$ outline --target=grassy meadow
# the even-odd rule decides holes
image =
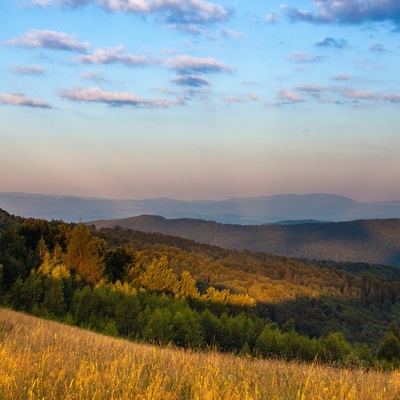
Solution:
[[[5,309],[0,309],[0,399],[100,399],[196,399],[200,400],[217,399],[356,399],[364,400],[400,399],[400,372],[381,373],[356,369],[346,369],[323,366],[316,363],[311,365],[275,360],[258,360],[250,358],[243,358],[211,352],[207,353],[139,344],[97,334],[66,325],[40,319]]]

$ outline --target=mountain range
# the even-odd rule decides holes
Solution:
[[[245,198],[237,198],[220,201],[184,201],[164,198],[137,200],[124,200],[38,194],[0,192],[0,207],[12,214],[28,217],[41,218],[49,220],[58,219],[67,222],[90,221],[104,219],[116,219],[144,215],[156,215],[168,218],[189,218],[205,220],[228,224],[255,225],[277,223],[291,223],[325,221],[337,222],[364,219],[400,218],[400,200],[381,202],[358,202],[346,197],[332,194],[308,194],[302,195],[290,194]]]

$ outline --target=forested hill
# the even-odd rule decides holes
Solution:
[[[391,332],[396,335],[396,352],[380,345],[389,343],[385,335],[391,322],[400,323],[400,269],[394,267],[349,263],[318,263],[258,252],[231,250],[159,233],[146,233],[118,227],[98,230],[84,225],[11,216],[0,209],[0,304],[40,316],[56,319],[109,334],[123,336],[130,339],[203,348],[216,345],[220,350],[311,361],[317,356],[325,362],[345,362],[350,356],[361,362],[373,362],[371,352],[379,359],[400,361],[400,332],[393,324]]]
[[[92,223],[98,228],[118,226],[146,232],[158,232],[190,239],[200,242],[232,249],[245,249],[301,258],[324,260],[361,262],[393,265],[400,266],[400,219],[357,220],[348,222],[328,223],[311,223],[287,225],[261,225],[253,226],[233,225],[193,219],[166,219],[162,217],[147,215],[123,219],[96,221]]]

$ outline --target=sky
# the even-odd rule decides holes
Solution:
[[[400,200],[400,0],[384,0],[209,1],[203,0],[0,0],[0,191],[111,198],[141,199],[164,197],[185,200],[217,200],[291,193],[332,193],[347,196],[359,201]]]

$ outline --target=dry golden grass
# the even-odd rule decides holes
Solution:
[[[156,400],[183,399],[209,400],[224,399],[330,399],[358,399],[363,400],[400,399],[400,373],[385,374],[355,370],[336,369],[316,364],[312,366],[291,362],[245,359],[229,355],[178,350],[173,348],[162,348],[128,342],[92,333],[65,325],[39,319],[0,308],[0,399],[6,400],[11,399],[152,399]]]

